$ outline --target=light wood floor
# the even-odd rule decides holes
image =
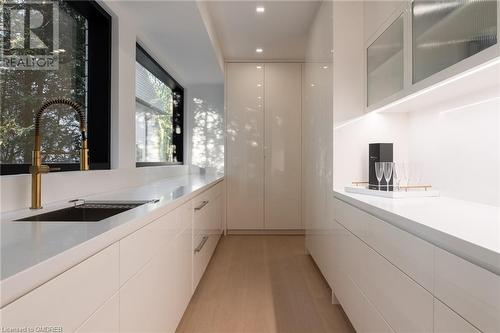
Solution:
[[[233,235],[222,238],[206,271],[191,301],[177,330],[178,333],[198,333],[225,332],[238,333],[242,332],[263,333],[273,332],[308,333],[335,332],[355,332],[339,306],[331,304],[331,291],[309,255],[304,254],[304,236],[239,236]]]

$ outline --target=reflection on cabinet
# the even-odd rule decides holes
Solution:
[[[227,146],[227,221],[229,229],[264,229],[264,203],[263,198],[264,186],[264,76],[263,65],[236,63],[228,63],[226,70]]]
[[[301,123],[302,65],[298,63],[269,63],[265,64],[229,63],[227,69],[227,139],[228,158],[227,179],[228,183],[227,204],[227,223],[229,229],[301,229],[300,210],[301,160]]]

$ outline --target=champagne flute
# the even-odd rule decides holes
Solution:
[[[393,170],[393,162],[384,162],[384,177],[386,181],[387,185],[387,190],[386,188],[387,193],[389,191],[390,183],[389,183],[391,179]]]
[[[399,184],[401,176],[400,163],[398,162],[394,162],[393,165],[393,190],[396,191],[396,190],[399,191]]]
[[[381,190],[380,185],[382,178],[384,174],[384,162],[376,162],[374,163],[375,167],[375,171],[376,177],[378,181],[378,188],[379,192]]]

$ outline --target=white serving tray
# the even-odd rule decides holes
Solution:
[[[439,191],[433,190],[416,190],[400,191],[396,191],[374,190],[363,187],[356,187],[350,186],[345,187],[345,191],[350,193],[354,193],[374,196],[390,198],[396,199],[397,198],[408,198],[429,197],[439,197]]]

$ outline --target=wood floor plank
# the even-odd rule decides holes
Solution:
[[[300,333],[355,332],[339,306],[331,303],[331,291],[310,256],[306,255],[304,248],[304,236],[269,236],[231,235],[222,238],[206,271],[177,329],[177,333]]]

